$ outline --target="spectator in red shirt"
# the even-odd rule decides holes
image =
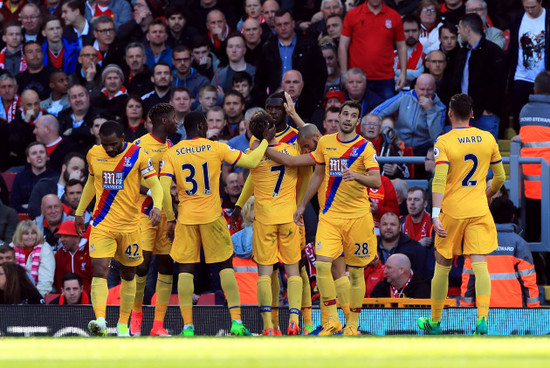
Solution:
[[[63,246],[55,255],[56,267],[54,279],[54,285],[58,291],[63,291],[63,278],[66,273],[77,273],[82,279],[83,288],[86,293],[90,293],[93,270],[86,239],[80,238],[76,232],[75,228],[74,221],[70,220],[62,223],[57,233]]]
[[[409,189],[407,195],[407,207],[409,214],[405,217],[402,231],[412,239],[427,247],[432,245],[433,241],[431,237],[431,228],[432,224],[430,215],[425,210],[428,204],[426,196],[426,191],[422,188],[415,186]]]
[[[368,0],[363,4],[349,11],[345,17],[339,45],[339,62],[343,73],[352,68],[359,67],[366,73],[370,90],[386,100],[394,96],[396,84],[399,90],[405,85],[407,69],[407,53],[402,21],[400,15],[394,10],[390,8],[381,0]],[[394,82],[394,48],[397,49],[399,62],[401,66],[401,74]]]

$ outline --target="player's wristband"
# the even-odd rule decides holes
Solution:
[[[146,193],[147,196],[152,197],[152,193],[151,189],[148,189],[148,191]]]
[[[437,207],[433,207],[432,210],[432,218],[438,218],[440,214],[441,208]]]

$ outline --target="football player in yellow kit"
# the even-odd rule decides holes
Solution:
[[[150,158],[142,148],[124,141],[124,128],[116,121],[107,121],[101,126],[99,134],[102,143],[91,148],[86,156],[89,167],[89,176],[78,207],[75,214],[75,225],[80,236],[84,234],[84,219],[82,215],[92,199],[97,197],[91,225],[90,242],[90,254],[94,271],[91,288],[91,297],[96,319],[91,321],[87,327],[93,335],[107,335],[105,316],[107,296],[107,279],[110,261],[113,257],[121,263],[120,274],[122,281],[120,293],[120,315],[117,327],[117,336],[129,336],[128,321],[136,290],[135,269],[142,261],[142,241],[140,231],[140,216],[139,195],[141,182],[150,188],[153,204],[149,217],[152,226],[156,226],[160,223],[163,194],[155,169]]]
[[[222,214],[219,190],[219,183],[222,161],[250,169],[255,168],[263,157],[269,141],[273,138],[275,131],[273,125],[265,130],[264,139],[258,148],[248,155],[233,149],[226,144],[206,139],[207,125],[204,115],[195,111],[186,115],[184,124],[188,139],[181,141],[165,153],[161,173],[161,182],[165,195],[169,195],[172,178],[176,181],[179,201],[177,225],[170,201],[165,198],[164,207],[167,216],[169,237],[174,237],[170,255],[179,265],[178,291],[181,311],[184,322],[183,336],[194,336],[194,330],[192,312],[193,274],[195,266],[200,260],[200,249],[202,245],[206,262],[216,264],[220,273],[221,284],[226,296],[232,321],[231,330],[232,335],[247,335],[251,334],[242,323],[241,316],[239,291],[232,266],[233,246],[227,224]]]
[[[478,318],[474,334],[487,335],[487,321],[490,298],[490,276],[488,272],[486,256],[498,247],[496,225],[489,210],[489,201],[504,183],[505,175],[498,146],[491,133],[469,126],[469,122],[473,115],[473,100],[466,94],[457,94],[451,98],[448,114],[452,124],[452,130],[438,138],[433,149],[436,166],[432,190],[433,207],[432,212],[433,225],[436,232],[435,242],[436,256],[436,265],[431,287],[432,311],[432,318],[420,318],[418,322],[419,327],[431,334],[442,334],[440,323],[444,303],[448,290],[448,276],[454,256],[463,254],[471,259],[476,281],[475,285],[478,311]],[[494,177],[490,187],[486,187],[486,177],[490,167],[493,171]]]
[[[130,331],[133,336],[140,336],[143,315],[142,310],[144,291],[152,255],[156,256],[158,267],[158,273],[156,287],[157,298],[153,326],[150,332],[150,336],[170,336],[162,326],[171,294],[174,265],[170,256],[171,242],[166,238],[167,222],[165,213],[163,210],[161,223],[154,228],[147,219],[152,207],[152,199],[149,195],[146,186],[141,187],[141,234],[143,241],[143,262],[136,268],[136,294],[132,310],[130,326]],[[160,164],[164,154],[173,145],[166,137],[175,134],[177,130],[176,112],[173,106],[167,103],[161,103],[152,107],[148,114],[153,127],[151,132],[137,139],[133,143],[143,148],[150,156],[156,172],[160,174]]]
[[[334,134],[321,137],[314,153],[294,157],[283,155],[270,149],[265,153],[275,161],[291,167],[316,164],[315,171],[303,199],[294,216],[294,220],[300,224],[302,215],[308,202],[318,191],[321,198],[321,211],[316,238],[317,270],[317,278],[322,301],[327,310],[328,319],[319,335],[330,335],[342,331],[342,326],[337,315],[335,283],[331,273],[332,261],[344,253],[344,258],[349,267],[351,281],[350,304],[350,317],[343,334],[350,335],[357,335],[358,321],[365,290],[363,270],[376,256],[376,237],[366,187],[378,188],[380,184],[380,174],[373,145],[354,132],[360,118],[361,105],[354,101],[348,101],[342,105],[339,117],[339,132]]]

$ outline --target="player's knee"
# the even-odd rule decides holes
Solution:
[[[173,273],[174,269],[174,262],[170,256],[171,255],[157,255],[158,271],[159,273],[164,274],[170,275]]]
[[[218,269],[218,271],[221,271],[228,268],[232,268],[233,267],[232,262],[232,257],[230,257],[230,258],[222,262],[217,263],[216,265]]]
[[[194,264],[184,264],[180,263],[179,265],[178,263],[178,272],[181,273],[185,273],[194,274],[195,266]]]
[[[294,276],[300,276],[299,266],[297,262],[296,264],[285,265],[285,270],[287,274],[289,277]]]
[[[121,265],[120,270],[120,275],[121,279],[123,279],[127,281],[131,281],[135,276],[136,272],[136,267],[133,267]]]
[[[142,277],[147,276],[149,268],[149,264],[146,264],[144,261],[143,263],[136,267],[136,275]]]

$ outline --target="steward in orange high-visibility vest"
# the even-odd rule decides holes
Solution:
[[[540,307],[538,287],[536,283],[536,274],[531,253],[525,240],[517,234],[519,228],[513,223],[499,223],[503,220],[509,222],[513,220],[514,207],[511,201],[506,198],[499,197],[494,199],[490,206],[492,215],[495,219],[498,237],[498,248],[487,256],[487,265],[491,280],[491,292],[490,307]],[[467,258],[463,268],[460,306],[475,306],[475,276],[473,272],[471,260]]]

